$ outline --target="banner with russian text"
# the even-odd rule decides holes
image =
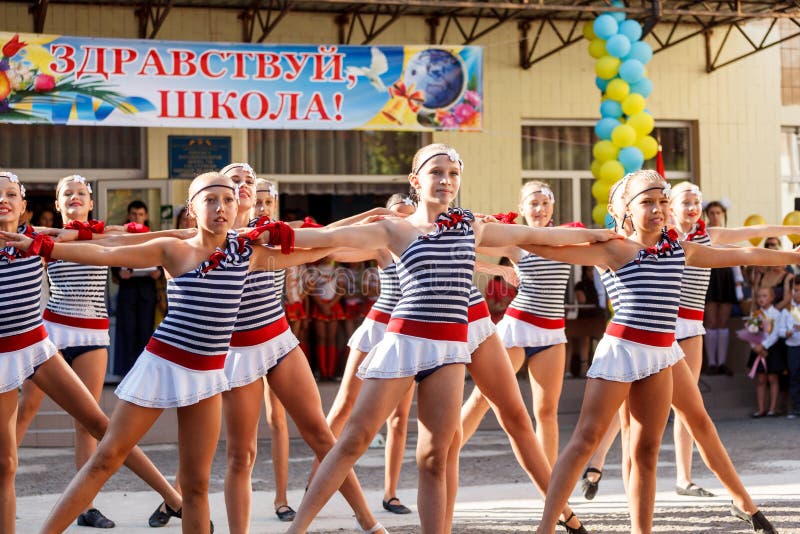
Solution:
[[[89,38],[0,32],[0,122],[153,127],[191,127],[266,129],[367,129],[480,131],[482,124],[482,47],[470,46],[372,46],[268,45]]]

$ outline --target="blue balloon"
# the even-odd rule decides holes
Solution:
[[[639,61],[643,64],[649,62],[653,55],[652,47],[645,41],[638,41],[633,43],[632,44],[631,49],[627,56],[623,59],[635,59]]]
[[[600,106],[600,113],[603,118],[619,119],[623,114],[621,105],[618,101],[610,100],[603,101]]]
[[[616,19],[609,14],[604,14],[597,17],[594,22],[593,25],[594,32],[597,37],[601,39],[605,40],[618,33],[618,23]]]
[[[614,128],[620,125],[619,119],[611,118],[601,118],[596,124],[594,130],[598,138],[605,140],[610,140]]]
[[[599,90],[604,93],[610,81],[610,80],[603,79],[599,77],[596,77],[595,83]]]
[[[638,82],[644,78],[644,65],[639,61],[635,59],[628,59],[623,61],[619,68],[619,77],[630,84],[633,84]]]
[[[652,92],[653,88],[653,85],[651,80],[647,78],[643,78],[637,82],[630,84],[630,92],[633,93],[639,94],[645,98],[648,98]]]
[[[617,33],[609,38],[606,43],[606,50],[609,55],[619,58],[626,56],[630,52],[631,46],[630,40],[625,36]]]
[[[641,39],[642,33],[642,28],[639,22],[635,20],[626,20],[619,25],[618,33],[627,37],[632,43],[637,41]]]
[[[644,162],[644,157],[642,152],[639,148],[631,146],[623,148],[619,151],[618,158],[619,162],[623,165],[626,173],[630,173],[641,169]]]
[[[614,229],[616,225],[616,223],[613,217],[610,213],[607,213],[605,217],[604,222],[605,228],[610,229]]]
[[[607,14],[612,16],[619,24],[626,19],[626,12],[611,12]],[[614,7],[626,7],[624,2],[620,0],[615,0],[610,4]]]

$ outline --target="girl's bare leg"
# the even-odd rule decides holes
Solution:
[[[334,435],[339,436],[351,412],[362,383],[356,375],[359,366],[367,354],[353,347],[349,353],[342,381],[340,385],[335,398],[326,419]]]
[[[88,390],[62,358],[58,357],[51,357],[39,367],[31,379],[38,387],[71,416],[83,425],[95,439],[102,439],[109,425],[109,419],[103,412]],[[139,447],[132,448],[128,457],[124,459],[125,465],[152,488],[161,495],[169,506],[175,510],[182,508],[181,495],[169,483]]]
[[[183,534],[208,534],[210,530],[210,510],[208,496],[211,467],[219,438],[221,425],[221,395],[219,394],[189,406],[177,408],[178,422],[179,468],[181,486],[183,494],[182,530]],[[260,410],[260,394],[257,404]]]
[[[18,409],[16,417],[16,436],[17,446],[20,446],[29,427],[36,414],[37,414],[44,399],[45,395],[31,380],[25,380],[22,386],[18,401]]]
[[[414,396],[415,388],[412,384],[397,406],[392,412],[387,420],[387,437],[385,447],[385,475],[383,500],[388,500],[396,497],[400,474],[402,467],[406,442],[409,414]],[[456,450],[456,458],[458,455],[458,450]],[[458,444],[460,448],[460,439]]]
[[[263,379],[260,378],[248,384],[222,393],[222,412],[225,420],[227,469],[225,474],[224,493],[230,533],[247,533],[249,529],[252,491],[251,476],[257,453],[257,434],[262,402],[264,395]]]
[[[673,372],[673,408],[687,424],[687,428],[696,442],[700,453],[705,463],[725,487],[731,496],[735,505],[752,516],[758,509],[747,492],[718,434],[714,424],[704,406],[702,397],[688,365],[680,361],[671,368]]]
[[[624,489],[626,496],[630,495],[631,454],[631,441],[630,436],[631,418],[629,400],[625,398],[618,411],[618,417],[620,424],[621,452],[621,472]]]
[[[542,519],[537,531],[540,534],[553,534],[559,515],[564,508],[585,464],[604,435],[615,413],[629,392],[631,384],[590,378],[587,383],[579,420],[568,444],[559,457],[554,467],[547,493]]]
[[[460,474],[459,471],[459,456],[462,440],[460,427],[458,428],[449,448],[448,453],[446,472],[447,498],[446,517],[445,532],[451,532],[455,505],[456,501]]]
[[[41,533],[62,533],[97,494],[105,483],[119,468],[128,455],[164,410],[138,406],[121,400],[116,406],[107,428],[95,452],[73,478],[59,499],[42,526]],[[40,375],[43,365],[34,376],[34,380]],[[47,362],[60,359],[51,358]],[[43,387],[44,391],[49,394],[48,389]]]
[[[299,348],[295,348],[266,376],[270,386],[296,424],[303,438],[320,460],[325,459],[320,466],[320,476],[315,476],[298,510],[289,532],[305,532],[312,520],[334,492],[339,489],[356,514],[356,518],[362,528],[370,529],[376,522],[367,504],[352,467],[357,459],[369,445],[373,437],[410,384],[411,379],[378,380],[374,387],[376,392],[374,400],[366,400],[358,423],[353,423],[354,413],[344,430],[343,437],[351,426],[355,427],[350,435],[358,438],[357,445],[362,446],[356,454],[354,446],[347,447],[337,443],[324,418],[319,393],[307,362]],[[356,404],[356,410],[362,398],[362,394]],[[348,451],[346,455],[341,454],[342,450]]]
[[[604,436],[589,460],[587,467],[591,467],[602,471],[605,464],[607,454],[620,432],[620,419],[618,414],[615,414]],[[596,482],[601,478],[601,474],[592,472],[588,472],[585,477],[592,482]]]
[[[691,472],[692,468],[692,459],[694,442],[682,418],[676,412],[677,416],[673,425],[673,433],[675,449],[676,467],[676,486],[682,488],[688,487],[692,482]],[[684,360],[688,366],[695,383],[699,380],[700,372],[702,365],[702,336],[697,336],[680,341],[679,343],[685,354]]]
[[[557,414],[559,400],[562,389],[565,360],[565,344],[558,344],[536,354],[528,359],[528,371],[532,390],[533,408],[533,413],[536,420],[536,434],[551,467],[555,464],[558,453],[558,447],[559,435]]]
[[[0,419],[3,429],[0,433],[0,457],[2,461],[0,465],[0,530],[5,533],[13,534],[15,530],[16,516],[15,477],[18,464],[17,447],[15,433],[17,414],[17,390],[15,389],[0,394]]]
[[[637,534],[650,534],[652,527],[656,488],[656,470],[660,445],[669,415],[673,389],[671,369],[666,369],[635,382],[630,386],[629,403],[631,416],[630,437],[631,467],[629,485],[629,497],[632,533]]]
[[[276,510],[282,506],[288,506],[288,498],[287,494],[288,484],[289,440],[289,434],[285,408],[265,380],[261,382],[265,384],[264,397],[266,413],[266,419],[270,433],[271,455],[276,488],[275,492],[274,505]]]

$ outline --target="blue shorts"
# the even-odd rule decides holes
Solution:
[[[67,364],[71,366],[75,359],[82,355],[95,350],[103,349],[107,349],[109,347],[107,345],[97,346],[93,346],[89,346],[67,347],[59,350]]]
[[[415,381],[419,384],[426,378],[431,375],[435,372],[444,367],[448,365],[452,365],[452,363],[448,363],[439,365],[429,369],[418,372],[414,377]]]
[[[548,346],[526,347],[524,348],[526,358],[529,358],[539,353],[556,345],[546,345]]]

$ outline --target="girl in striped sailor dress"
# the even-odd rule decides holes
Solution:
[[[508,256],[515,265],[520,282],[517,293],[497,327],[498,333],[506,349],[515,373],[526,363],[532,391],[533,411],[536,422],[536,435],[552,468],[558,453],[558,429],[557,410],[562,387],[566,345],[564,301],[572,265],[543,258],[516,246],[491,251],[493,255]],[[526,182],[520,192],[520,210],[529,226],[540,228],[552,225],[554,196],[548,185],[539,181]],[[466,404],[462,419],[466,440],[475,431],[489,407],[480,388],[475,388]]]
[[[762,249],[714,249],[688,241],[678,241],[678,232],[664,228],[668,215],[670,187],[655,171],[637,171],[620,186],[625,210],[622,226],[630,219],[633,235],[629,239],[584,247],[531,247],[540,255],[571,263],[597,265],[603,272],[603,279],[616,312],[598,346],[590,369],[580,418],[569,443],[556,462],[538,533],[553,533],[557,513],[567,500],[583,466],[604,434],[617,409],[627,397],[630,412],[629,443],[627,447],[631,462],[627,485],[633,533],[651,532],[655,491],[655,469],[661,437],[672,401],[702,439],[701,451],[718,475],[733,468],[707,415],[703,418],[702,400],[682,359],[684,355],[674,338],[684,266],[717,267],[749,263],[762,264],[784,264],[799,256],[794,253],[763,254]],[[682,384],[689,383],[684,399],[673,398],[673,375],[676,371]],[[745,515],[752,524],[760,514],[744,491],[749,509]],[[733,494],[741,496],[743,489],[736,476],[739,488],[731,487]]]
[[[128,374],[116,390],[120,400],[112,416],[108,431],[89,460],[74,478],[46,520],[41,532],[61,532],[94,496],[121,464],[123,459],[166,408],[178,407],[180,484],[183,491],[182,527],[184,532],[201,533],[209,531],[208,487],[211,465],[220,429],[221,392],[229,388],[224,364],[253,248],[231,231],[238,205],[231,179],[217,173],[208,173],[195,178],[189,188],[189,206],[198,223],[198,235],[187,240],[159,238],[140,245],[105,247],[89,244],[49,244],[40,253],[67,261],[106,265],[125,265],[140,268],[162,265],[170,277],[168,286],[169,312]],[[30,237],[3,234],[13,245],[26,249],[31,245]]]
[[[275,395],[292,417],[304,439],[321,460],[336,441],[325,420],[317,387],[307,361],[287,323],[274,279],[275,271],[293,265],[314,261],[329,253],[329,249],[297,251],[287,256],[267,247],[257,247],[257,252],[251,260],[225,363],[225,373],[231,389],[222,395],[226,434],[227,458],[228,462],[225,480],[225,497],[230,532],[235,533],[248,532],[252,489],[250,476],[255,461],[258,423],[264,391],[264,376]],[[256,196],[255,175],[248,166],[233,164],[223,169],[240,188],[240,210],[234,225],[256,227],[271,221],[265,216],[248,221],[252,199]],[[377,522],[368,507],[355,475],[352,471],[342,485],[341,491],[354,510],[358,523],[365,528],[373,527]]]
[[[3,294],[16,302],[12,314],[0,315],[0,347],[11,351],[0,354],[5,384],[0,395],[0,408],[7,417],[6,428],[13,428],[12,417],[16,418],[17,390],[25,378],[29,378],[60,406],[85,427],[92,436],[98,439],[107,431],[109,421],[85,386],[62,358],[50,358],[58,352],[44,328],[39,309],[43,271],[41,257],[27,254],[13,244],[7,244],[0,252],[0,282],[4,285]],[[5,232],[15,229],[25,235],[28,242],[34,237],[38,248],[51,239],[39,236],[28,226],[17,227],[17,222],[24,211],[24,189],[15,175],[0,171],[0,228],[6,236],[19,236]],[[126,461],[126,465],[174,506],[181,508],[181,498],[137,446]],[[2,473],[3,488],[0,509],[0,531],[13,532],[15,527],[13,479],[14,469]],[[7,457],[16,459],[17,442],[14,430],[0,438],[0,446]]]
[[[452,507],[447,504],[455,491],[447,474],[451,454],[457,454],[459,446],[459,411],[463,390],[465,364],[470,361],[468,342],[468,306],[474,263],[476,241],[486,246],[508,246],[535,242],[561,244],[609,239],[610,232],[564,229],[510,228],[474,220],[471,212],[447,207],[456,198],[461,179],[462,163],[456,151],[444,145],[434,144],[422,148],[415,154],[409,180],[419,199],[417,211],[406,219],[391,218],[368,224],[336,228],[297,230],[296,243],[300,246],[350,246],[354,243],[369,243],[370,247],[387,248],[395,258],[402,296],[393,310],[384,339],[370,351],[358,370],[363,383],[351,415],[338,442],[320,465],[289,532],[305,532],[313,518],[327,501],[413,382],[418,381],[418,414],[419,426],[417,454],[419,472],[418,508],[423,532],[447,532],[452,524]]]

